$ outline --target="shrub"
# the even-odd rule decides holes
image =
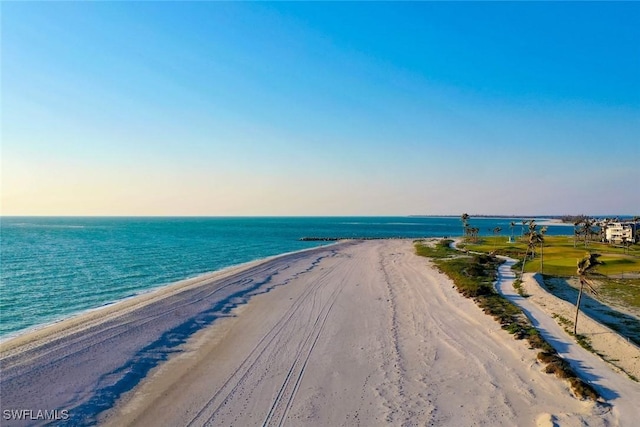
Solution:
[[[550,364],[558,359],[557,355],[553,353],[544,351],[542,351],[537,354],[537,359],[541,362],[546,364]]]
[[[537,333],[528,335],[528,341],[531,347],[535,349],[540,349],[544,352],[549,353],[555,353],[555,349],[542,337]]]
[[[571,389],[578,398],[583,399],[589,399],[595,401],[599,398],[598,394],[595,390],[590,384],[586,383],[578,378],[570,378],[569,381],[571,385]]]

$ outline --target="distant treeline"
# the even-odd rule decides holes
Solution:
[[[571,224],[583,223],[587,220],[604,220],[617,222],[620,221],[633,221],[639,217],[625,216],[605,216],[591,217],[587,215],[565,215],[558,217],[563,223],[573,223]]]
[[[584,222],[585,220],[590,219],[590,217],[586,215],[565,215],[560,217],[560,220],[564,223],[572,223],[574,224]]]
[[[517,219],[532,218],[559,219],[562,217],[559,215],[499,215],[477,214],[470,214],[469,217],[472,218],[507,219]],[[413,218],[460,218],[460,215],[408,215],[408,217]]]
[[[564,223],[572,223],[583,222],[587,219],[591,220],[595,219],[597,220],[607,218],[613,219],[617,221],[629,221],[636,217],[625,215],[597,216],[591,216],[582,214],[578,215],[497,215],[475,214],[471,214],[468,218],[517,219],[535,219],[539,218],[560,220]],[[419,218],[458,218],[461,216],[451,215],[408,215],[408,217]]]

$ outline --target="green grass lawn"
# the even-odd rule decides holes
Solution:
[[[640,280],[637,276],[640,272],[640,245],[631,245],[626,252],[623,247],[617,247],[597,242],[590,242],[587,249],[579,241],[575,248],[572,236],[545,236],[544,263],[542,268],[540,260],[540,246],[536,250],[536,255],[534,259],[529,259],[525,266],[525,272],[542,272],[546,275],[561,277],[577,276],[577,261],[583,257],[587,251],[601,254],[599,260],[603,262],[595,271],[601,275],[596,277],[603,300],[616,303],[626,307],[640,308]],[[526,248],[526,243],[522,241],[508,243],[508,237],[484,237],[477,243],[465,242],[463,246],[470,251],[487,252],[494,252],[520,260],[522,259]]]
[[[579,241],[574,248],[573,236],[545,236],[543,273],[557,276],[566,277],[576,275],[577,261],[583,257],[587,251],[601,254],[600,260],[604,263],[597,268],[597,272],[606,275],[618,275],[626,273],[640,273],[640,245],[631,245],[625,253],[624,248],[591,241],[585,249],[584,243]],[[464,242],[464,248],[472,251],[485,252],[493,252],[522,260],[526,249],[526,243],[517,238],[515,243],[508,243],[508,237],[499,236],[497,237],[483,237],[478,243]],[[540,255],[541,249],[538,245],[536,249],[536,255],[533,260],[529,259],[525,267],[525,272],[541,272]]]

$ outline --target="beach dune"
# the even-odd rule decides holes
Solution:
[[[425,258],[415,256],[411,240],[346,242],[260,261],[175,285],[53,326],[2,344],[2,409],[67,410],[70,424],[99,422],[108,425],[236,425],[369,425],[520,425],[624,425],[605,404],[581,401],[571,396],[567,384],[545,373],[524,341],[516,341],[470,300],[457,293],[449,279],[433,268]],[[10,421],[6,425],[35,424]]]

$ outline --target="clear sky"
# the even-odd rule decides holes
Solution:
[[[1,2],[2,206],[3,215],[394,215],[417,214],[640,214],[640,3],[530,3],[412,3]]]

